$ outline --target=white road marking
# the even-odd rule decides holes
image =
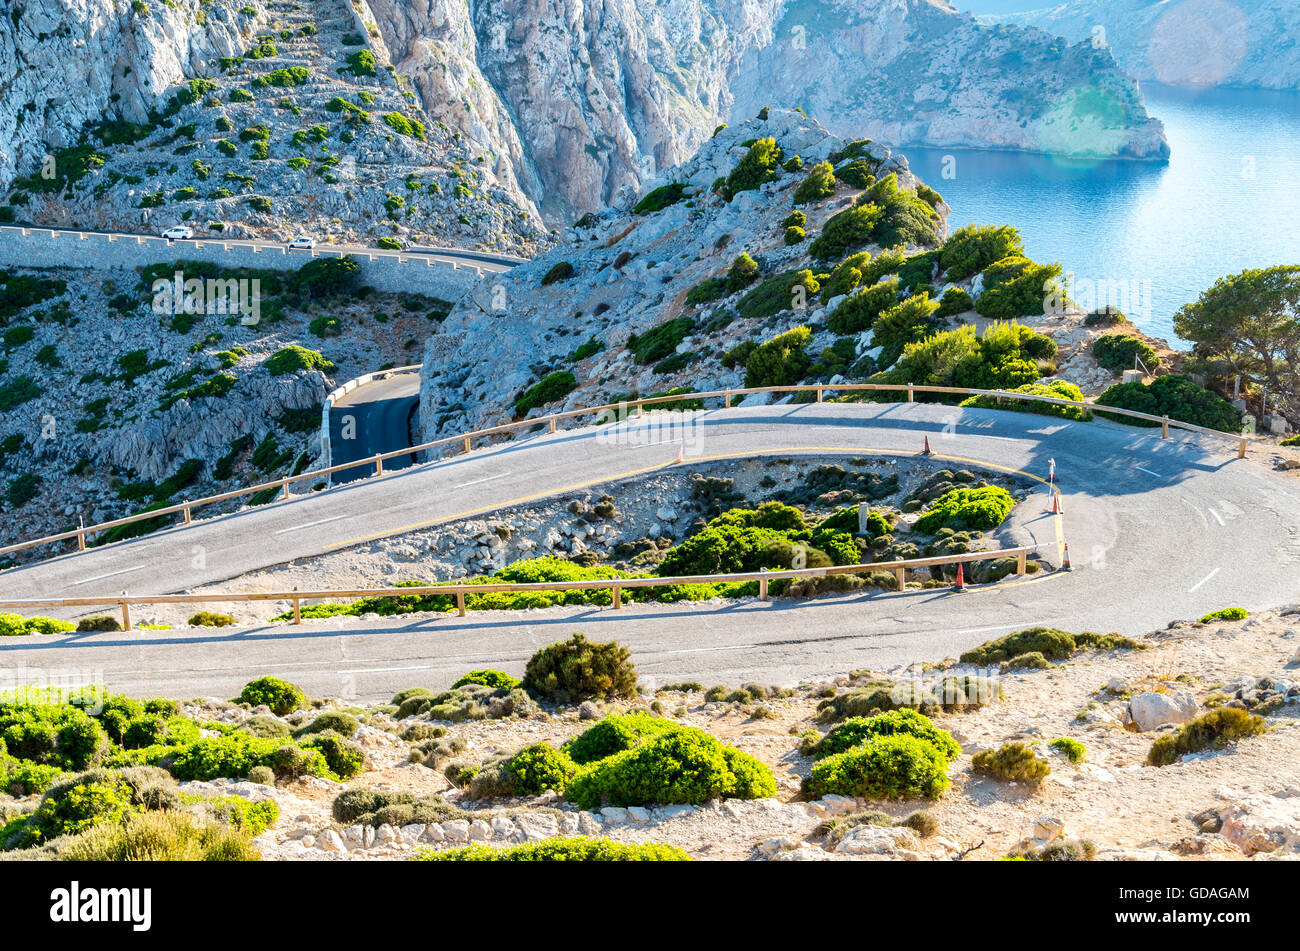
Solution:
[[[1207,511],[1211,512],[1210,513],[1221,526],[1225,526],[1225,523],[1222,517],[1212,508]]]
[[[1164,478],[1161,474],[1145,468],[1139,465],[1134,467],[1135,468],[1157,478]]]
[[[733,646],[708,648],[680,649],[664,651],[660,653],[671,655],[729,651],[751,649],[755,649],[760,645],[754,644],[746,644]]]
[[[76,586],[131,572],[143,569],[146,565],[141,565],[121,570],[69,583],[71,586]]]
[[[470,486],[479,484],[508,476],[512,474],[511,472],[503,472],[496,475],[486,477],[458,484],[454,487],[458,488]]]
[[[275,531],[273,534],[277,535],[308,528],[349,517],[349,514],[343,514],[283,529]]]
[[[1189,594],[1194,592],[1218,574],[1221,568],[1216,568],[1204,578],[1192,587],[1188,589],[1187,593]]]
[[[407,666],[376,668],[369,668],[337,671],[338,675],[353,674],[359,674],[383,672],[411,671],[416,670],[431,670],[436,669],[431,665],[418,665],[414,666]]]

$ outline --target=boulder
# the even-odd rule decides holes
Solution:
[[[884,827],[867,824],[855,827],[837,844],[835,852],[845,854],[889,854],[903,849],[913,853],[919,844],[916,834],[911,829],[894,827]]]
[[[1128,710],[1128,720],[1136,726],[1139,731],[1147,732],[1168,724],[1183,724],[1195,718],[1198,708],[1198,704],[1193,694],[1185,688],[1180,688],[1169,694],[1149,692],[1138,694],[1130,700]]]
[[[1271,795],[1249,795],[1218,810],[1222,825],[1220,835],[1247,855],[1278,852],[1300,853],[1300,789],[1290,789]]]

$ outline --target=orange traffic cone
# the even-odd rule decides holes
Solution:
[[[928,434],[924,439],[924,444],[923,455],[931,455],[932,453],[928,438]]]
[[[955,585],[955,591],[959,592],[964,590],[964,580],[963,565],[962,563],[958,563]]]
[[[682,463],[684,460],[684,442],[680,444],[679,443],[679,447],[676,459],[676,463]]]
[[[1069,556],[1068,543],[1064,543],[1063,556],[1063,562],[1060,570],[1068,571],[1072,570]]]
[[[1049,514],[1056,515],[1060,515],[1064,513],[1060,505],[1059,494],[1055,492],[1052,492],[1052,507]]]

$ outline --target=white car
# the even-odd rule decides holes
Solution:
[[[295,237],[289,241],[287,247],[291,250],[313,250],[316,242],[312,236],[303,234]]]
[[[160,236],[167,240],[188,239],[192,239],[195,235],[191,228],[183,226],[174,226],[162,232]]]

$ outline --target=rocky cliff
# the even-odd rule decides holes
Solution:
[[[1038,30],[982,26],[939,0],[751,0],[681,0],[542,3],[537,0],[373,0],[371,7],[398,69],[410,75],[428,110],[456,128],[493,142],[497,161],[514,165],[515,175],[550,218],[566,221],[605,206],[689,155],[719,123],[753,116],[764,106],[803,107],[839,134],[865,134],[895,144],[960,145],[1153,158],[1168,155],[1161,125],[1147,115],[1135,85],[1118,71],[1108,53],[1089,44],[1069,46]]]
[[[1177,85],[1217,85],[1300,90],[1300,4],[1290,0],[1071,0],[1059,5],[999,18],[1012,25],[1035,25],[1073,40],[1095,40],[1109,45],[1121,67],[1136,77]]]
[[[0,129],[15,128],[14,147],[0,165],[0,185],[10,184],[9,204],[0,219],[56,226],[146,233],[184,222],[202,236],[285,238],[306,230],[321,239],[400,247],[412,243],[472,247],[528,254],[548,239],[532,202],[519,188],[510,163],[489,163],[489,149],[469,131],[429,120],[408,80],[396,73],[364,0],[318,0],[308,5],[278,0],[237,7],[234,0],[180,0],[166,5],[122,0],[92,0],[76,10],[65,0],[29,0],[0,26],[0,69],[11,72],[9,95],[0,99]],[[76,76],[71,94],[61,81]]]

